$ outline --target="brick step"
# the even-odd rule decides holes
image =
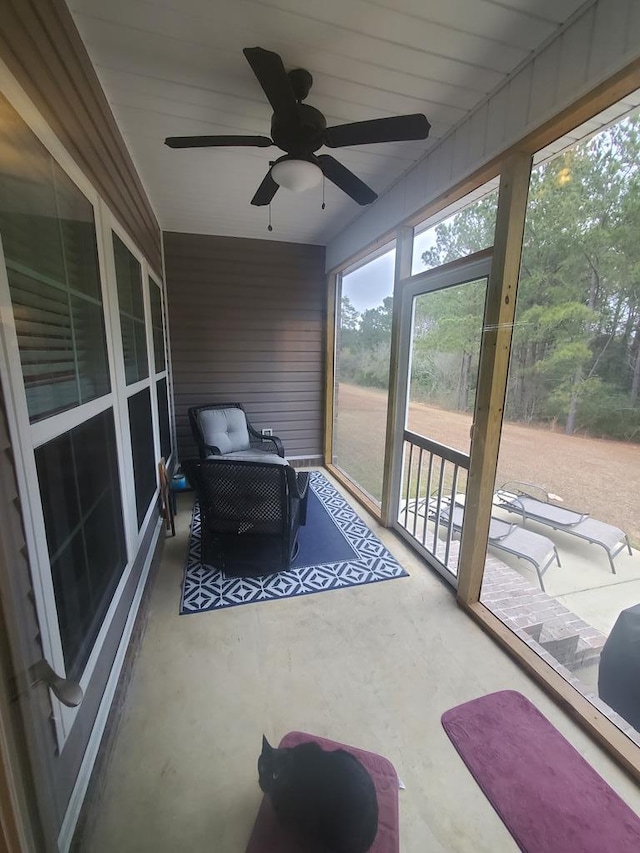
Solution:
[[[534,587],[518,573],[499,561],[487,559],[481,599],[508,627],[525,632],[559,664],[572,672],[598,661],[606,637],[559,602],[538,588]]]

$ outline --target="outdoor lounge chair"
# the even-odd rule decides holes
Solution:
[[[591,518],[588,513],[583,513],[554,504],[550,496],[543,488],[531,484],[512,481],[504,484],[495,494],[494,501],[497,506],[521,516],[523,524],[530,520],[570,534],[602,547],[608,555],[612,573],[615,573],[614,558],[626,547],[631,555],[632,551],[628,535],[620,529],[607,523]]]
[[[517,524],[507,522],[491,516],[489,532],[489,544],[494,548],[513,555],[532,564],[535,569],[541,589],[544,593],[543,575],[554,562],[561,565],[557,549],[553,542],[546,537],[524,528]],[[452,518],[453,530],[458,534],[462,529],[464,508],[456,503],[453,508]],[[451,513],[449,504],[441,504],[439,516],[441,523],[448,526]],[[431,513],[435,517],[435,511]]]

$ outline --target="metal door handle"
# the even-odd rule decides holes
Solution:
[[[30,669],[32,680],[32,687],[41,682],[46,683],[58,700],[68,707],[77,707],[83,701],[83,691],[79,684],[69,679],[63,678],[56,673],[46,659],[42,659],[35,664]]]

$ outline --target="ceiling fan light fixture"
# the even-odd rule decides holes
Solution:
[[[308,160],[289,158],[277,161],[271,169],[271,176],[278,185],[295,192],[300,192],[319,185],[323,177],[323,173],[319,166]]]

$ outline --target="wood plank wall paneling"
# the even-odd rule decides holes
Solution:
[[[138,246],[157,273],[162,272],[160,229],[150,203],[87,53],[64,0],[0,0],[0,56],[29,96],[41,114]]]
[[[326,321],[325,249],[321,246],[168,232],[163,234],[171,336],[178,456],[182,459],[197,453],[188,424],[187,411],[190,406],[222,401],[241,401],[256,429],[269,428],[283,440],[287,457],[322,456],[323,444],[324,341]]]
[[[333,270],[404,222],[410,222],[421,210],[444,194],[452,187],[515,145],[527,142],[536,135],[536,131],[580,99],[587,97],[606,81],[640,60],[640,0],[595,0],[588,4],[523,66],[492,93],[430,151],[424,159],[411,169],[360,216],[334,236],[327,245],[327,270]],[[631,87],[640,85],[640,71],[630,81]],[[541,148],[553,140],[535,140]],[[578,114],[577,124],[584,120]]]

